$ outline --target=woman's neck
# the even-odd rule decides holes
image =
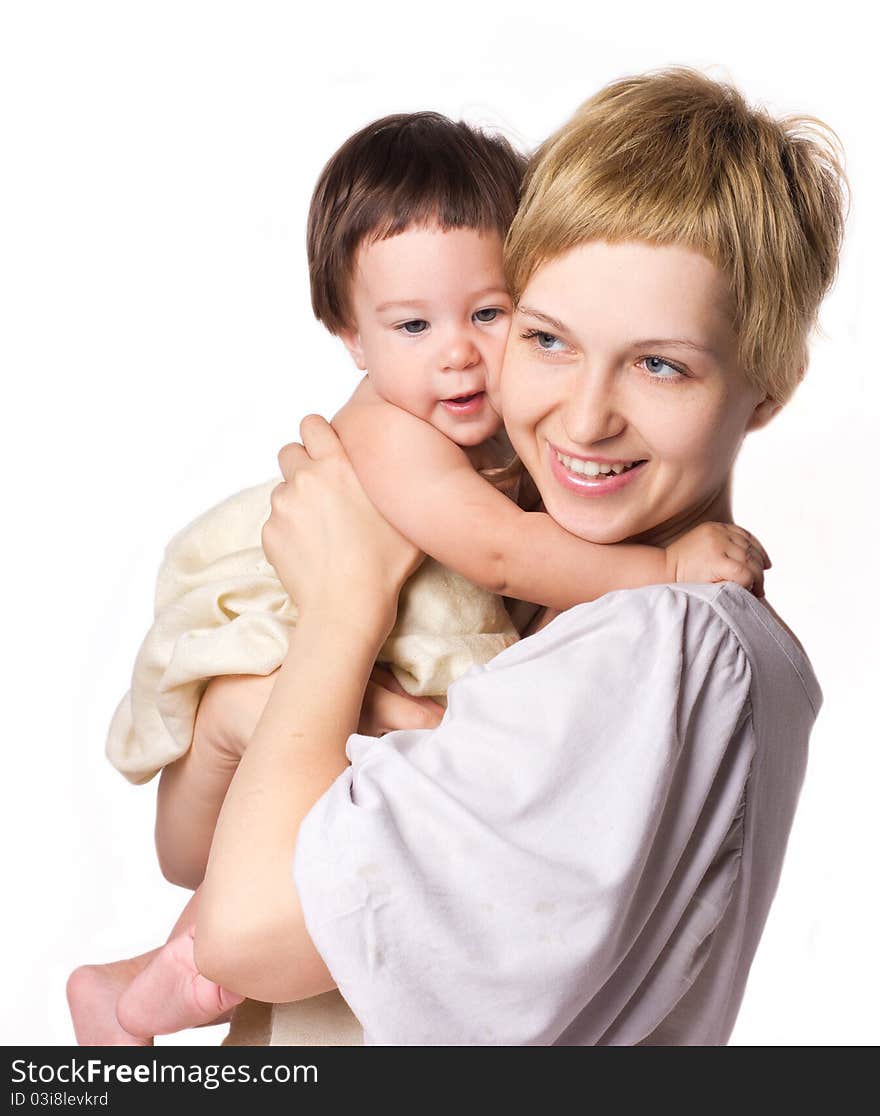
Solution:
[[[728,475],[721,488],[707,496],[702,503],[690,508],[662,523],[624,541],[659,547],[666,547],[700,524],[706,522],[718,522],[729,523],[733,521],[732,506],[732,477]]]
[[[638,543],[660,547],[665,547],[702,522],[732,522],[732,482],[729,474],[720,489],[706,497],[702,503],[636,536],[626,539],[626,543]],[[547,608],[535,612],[521,634],[521,638],[534,634],[560,614],[558,610]],[[543,511],[542,501],[537,507]]]

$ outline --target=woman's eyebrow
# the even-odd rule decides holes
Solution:
[[[563,333],[570,332],[568,327],[563,323],[550,315],[529,307],[520,304],[517,308],[518,313],[527,315],[538,319],[550,325],[555,329]]]
[[[650,347],[672,345],[687,348],[697,352],[702,353],[717,359],[715,352],[709,347],[687,339],[663,338],[654,338],[650,339],[639,340],[632,342],[632,347],[641,349]]]
[[[682,347],[714,357],[716,356],[715,352],[709,347],[687,339],[679,338],[651,338],[631,341],[630,346],[635,349],[656,346],[673,345]],[[520,304],[517,309],[518,312],[538,319],[564,334],[568,334],[572,331],[564,323],[550,315],[532,308]]]

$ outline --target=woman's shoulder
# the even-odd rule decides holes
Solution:
[[[492,661],[496,668],[523,657],[562,655],[566,646],[577,645],[585,659],[594,657],[619,670],[633,660],[632,649],[638,646],[641,660],[649,650],[658,657],[675,654],[687,661],[688,668],[709,669],[711,664],[741,658],[746,669],[737,673],[745,680],[754,672],[787,670],[797,678],[816,710],[821,703],[821,693],[811,664],[800,642],[772,609],[733,581],[714,584],[666,584],[616,591],[566,610]]]

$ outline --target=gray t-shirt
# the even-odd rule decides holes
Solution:
[[[660,586],[615,592],[567,612],[451,685],[444,721],[434,730],[396,731],[379,738],[355,734],[347,742],[348,767],[311,809],[300,828],[293,870],[308,930],[345,999],[364,1027],[366,1044],[559,1045],[719,1045],[728,1042],[778,879],[806,764],[808,736],[823,699],[810,663],[796,641],[763,605],[734,583]]]

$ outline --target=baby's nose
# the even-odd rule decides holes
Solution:
[[[449,341],[442,356],[443,368],[451,370],[459,370],[469,367],[478,362],[479,358],[479,351],[472,341],[467,336],[459,335]]]

